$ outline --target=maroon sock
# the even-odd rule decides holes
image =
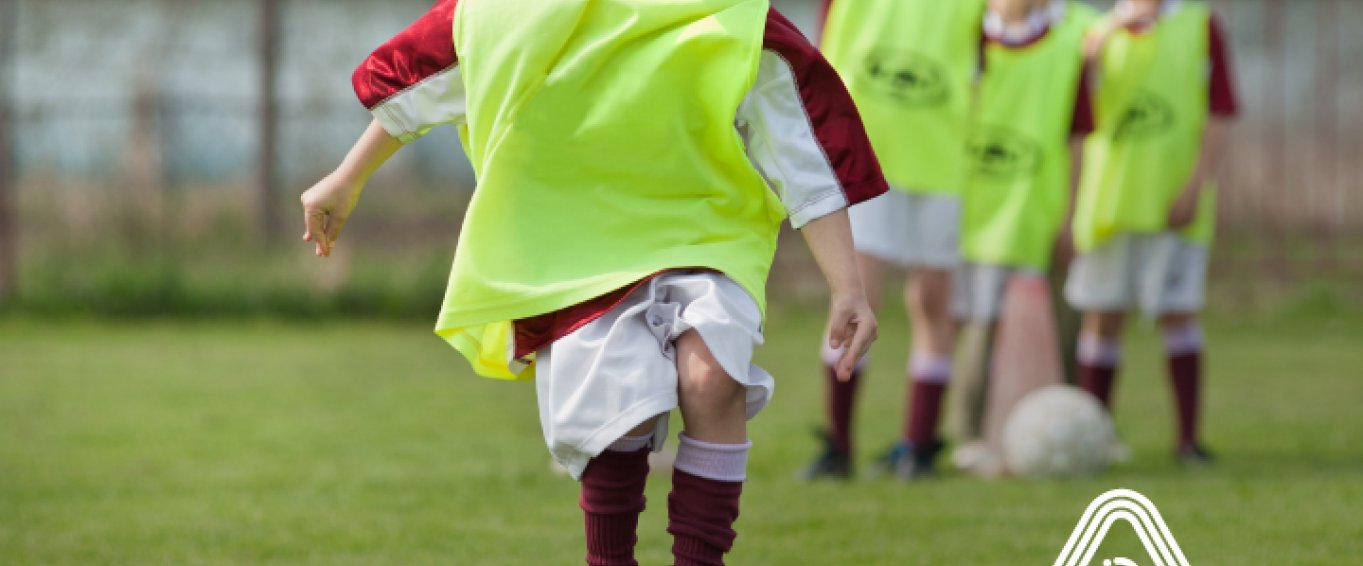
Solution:
[[[844,454],[848,455],[852,453],[851,431],[853,410],[856,392],[860,378],[860,371],[854,371],[848,381],[841,381],[837,378],[835,369],[825,365],[825,372],[827,388],[827,412],[828,426],[827,433],[834,446]]]
[[[1079,382],[1080,387],[1092,394],[1110,411],[1112,407],[1111,401],[1113,386],[1117,373],[1117,367],[1104,367],[1080,362],[1078,366]]]
[[[926,447],[931,445],[936,441],[941,401],[947,384],[924,381],[913,377],[909,395],[909,409],[906,420],[905,438],[915,447]]]
[[[584,512],[587,549],[587,563],[591,566],[638,566],[634,556],[637,534],[638,517],[645,507],[644,489],[649,470],[648,461],[648,448],[633,452],[606,451],[589,462],[582,476],[580,504]]]
[[[739,514],[739,503],[743,483],[711,480],[690,474],[674,468],[672,489],[668,501],[669,521],[668,532],[674,536],[673,553],[676,566],[722,566],[724,554],[730,550],[737,535],[732,527]]]
[[[1201,356],[1200,351],[1170,356],[1168,360],[1169,370],[1177,409],[1179,430],[1178,441],[1180,448],[1192,446],[1197,442],[1197,434],[1200,406],[1201,372]]]

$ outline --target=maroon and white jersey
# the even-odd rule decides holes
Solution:
[[[734,126],[745,143],[748,159],[784,204],[792,226],[797,229],[814,220],[883,194],[888,188],[856,108],[835,70],[789,20],[773,9],[768,14],[756,80],[735,113]],[[406,143],[441,125],[461,125],[466,119],[466,96],[452,34],[456,0],[440,0],[425,15],[373,52],[354,73],[353,82],[357,96],[389,134]],[[530,353],[600,316],[626,296],[637,284],[567,309],[520,321],[516,325],[516,356]]]

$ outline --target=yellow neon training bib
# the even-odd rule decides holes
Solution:
[[[966,161],[964,152],[971,83],[977,70],[985,0],[840,0],[832,4],[826,23],[822,48],[827,58],[836,67],[856,102],[887,179],[897,188],[917,192],[959,193]]]
[[[481,375],[510,379],[534,376],[511,359],[513,321],[551,312],[595,298],[668,268],[703,267],[721,271],[742,285],[761,304],[784,207],[749,162],[734,124],[735,112],[755,79],[769,5],[766,0],[462,0],[456,10],[453,33],[468,100],[467,123],[459,132],[479,182],[465,219],[448,288],[436,331],[466,356]]]
[[[1154,28],[1143,33],[1117,32],[1105,48],[1098,71],[1099,82],[1095,98],[1097,129],[1085,145],[1085,167],[1073,225],[1078,249],[1091,250],[1120,232],[1165,232],[1169,210],[1191,176],[1200,155],[1202,135],[1209,115],[1209,87],[1208,82],[1210,9],[1198,2],[1185,2],[1177,11],[1160,19]],[[1196,221],[1181,233],[1191,241],[1210,243],[1214,232],[1215,187],[1204,189]]]

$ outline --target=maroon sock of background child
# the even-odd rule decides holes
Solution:
[[[829,426],[827,433],[834,446],[843,454],[850,455],[852,451],[851,430],[851,424],[856,392],[860,377],[860,371],[854,371],[848,381],[842,381],[837,378],[835,370],[829,366],[825,366],[825,372],[827,388],[827,415]]]
[[[668,532],[674,536],[673,553],[676,566],[720,566],[724,564],[723,557],[732,547],[736,534],[732,527],[739,514],[739,504],[743,483],[709,480],[674,468],[672,489],[668,501],[669,521]]]
[[[1116,378],[1117,367],[1104,367],[1080,362],[1078,367],[1079,373],[1079,383],[1080,387],[1092,394],[1111,412],[1112,406],[1111,402],[1113,386]]]
[[[1170,356],[1168,360],[1169,368],[1178,416],[1179,434],[1178,440],[1180,449],[1196,444],[1200,405],[1201,371],[1201,354],[1196,352]]]
[[[580,505],[584,511],[587,549],[587,564],[594,566],[637,566],[634,556],[637,534],[638,517],[645,507],[644,489],[649,470],[647,449],[630,452],[605,451],[589,463],[582,475]]]
[[[936,440],[941,402],[946,387],[945,383],[926,381],[912,377],[909,398],[909,409],[906,420],[905,438],[915,447],[924,447],[929,446]]]

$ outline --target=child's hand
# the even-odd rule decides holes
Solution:
[[[1116,32],[1126,27],[1138,24],[1142,21],[1140,12],[1130,9],[1116,9],[1102,17],[1085,36],[1083,43],[1083,49],[1084,57],[1089,60],[1095,60],[1100,56],[1107,43]]]
[[[831,295],[829,323],[825,333],[832,349],[842,349],[842,355],[835,367],[838,380],[848,381],[856,365],[863,357],[878,334],[876,319],[868,301],[858,269],[847,210],[841,210],[809,222],[801,230],[820,269],[829,285]]]
[[[1101,54],[1108,39],[1108,31],[1104,29],[1099,31],[1092,32],[1085,36],[1082,47],[1083,55],[1086,60],[1096,60]]]
[[[1168,227],[1172,229],[1182,229],[1192,224],[1197,215],[1200,198],[1200,183],[1191,186],[1183,191],[1174,202],[1168,214],[1167,221]]]
[[[835,367],[836,375],[841,382],[849,380],[859,360],[863,358],[872,344],[878,337],[878,326],[873,312],[864,294],[860,292],[850,293],[840,293],[835,291],[831,300],[828,329],[826,333],[831,347],[836,350],[841,348],[842,354]]]
[[[304,210],[306,231],[302,239],[316,243],[316,255],[326,258],[330,255],[347,219],[354,207],[363,187],[363,183],[351,180],[333,172],[303,193],[300,199]]]

